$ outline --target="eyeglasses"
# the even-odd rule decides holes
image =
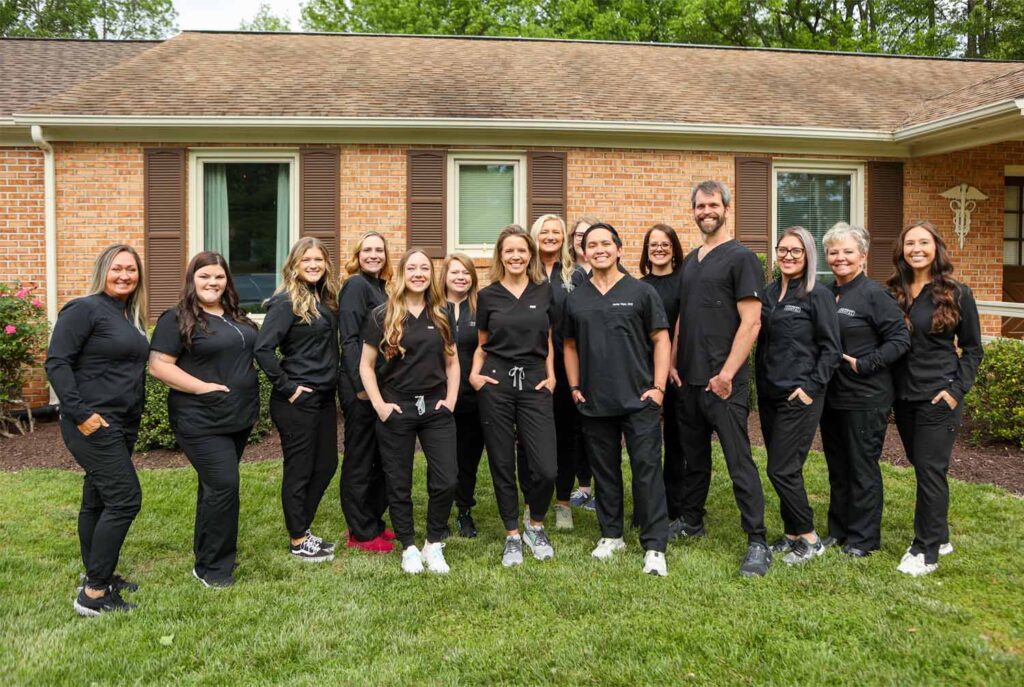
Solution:
[[[788,255],[795,259],[801,259],[806,251],[802,248],[788,248],[780,246],[776,246],[776,255],[780,258],[784,258]]]
[[[653,242],[649,244],[649,249],[654,250],[667,250],[671,249],[671,244],[667,242],[663,243],[655,243]]]

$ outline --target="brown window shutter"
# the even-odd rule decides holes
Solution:
[[[893,272],[892,255],[903,225],[903,162],[892,162],[874,161],[868,163],[868,216],[867,227],[871,238],[868,262],[868,276],[877,281],[884,283]]]
[[[528,152],[527,160],[528,164],[528,231],[537,218],[545,214],[557,214],[568,221],[565,215],[567,204],[567,175],[566,152],[543,152]]]
[[[407,168],[407,247],[423,249],[430,258],[443,258],[447,252],[446,172],[447,164],[447,151],[434,149],[409,149],[408,153]]]
[[[313,237],[322,241],[329,251],[331,259],[337,267],[339,258],[340,208],[340,151],[336,148],[304,148],[300,150],[300,235]]]
[[[736,157],[735,162],[735,198],[733,202],[736,238],[748,248],[756,253],[768,253],[771,241],[771,188],[772,168],[771,157]]]
[[[178,303],[183,284],[185,259],[185,148],[152,148],[144,150],[144,209],[145,251],[148,298],[148,316],[151,323],[164,311]]]

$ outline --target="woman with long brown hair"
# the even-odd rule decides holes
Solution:
[[[127,611],[136,607],[120,598],[121,590],[136,591],[137,585],[114,574],[126,535],[141,507],[142,491],[131,459],[144,406],[145,392],[145,366],[149,351],[145,330],[146,294],[142,259],[130,245],[116,244],[105,249],[94,262],[89,295],[69,301],[60,311],[50,342],[45,367],[50,382],[60,402],[61,433],[65,444],[85,473],[78,522],[78,532],[85,577],[73,607],[81,616],[96,616],[109,611]]]
[[[453,414],[459,387],[459,362],[447,307],[433,273],[433,263],[422,250],[412,249],[399,261],[397,278],[390,285],[387,302],[372,311],[363,328],[363,350],[360,366],[360,377],[378,418],[376,432],[384,462],[389,508],[396,537],[402,548],[401,570],[414,575],[425,569],[442,575],[450,570],[443,554],[444,537],[457,483],[456,426]],[[412,497],[414,455],[417,438],[426,457],[428,472],[427,532],[422,553],[415,545]]]
[[[228,264],[220,253],[202,252],[193,257],[186,270],[185,282],[180,303],[164,312],[157,323],[150,347],[150,374],[170,387],[168,398],[168,418],[177,442],[198,474],[199,484],[195,519],[193,575],[206,587],[227,587],[234,583],[239,511],[239,462],[259,413],[259,389],[253,354],[258,329],[241,307]]]
[[[267,303],[267,312],[255,345],[254,356],[273,385],[269,411],[281,438],[283,457],[282,503],[286,525],[290,539],[290,553],[299,560],[316,562],[332,560],[334,547],[313,534],[310,529],[321,499],[337,468],[337,408],[335,398],[338,362],[337,321],[337,285],[328,249],[317,238],[305,237],[293,244],[282,269],[282,282]]]
[[[914,467],[917,485],[914,525],[916,536],[896,569],[911,576],[927,575],[937,569],[939,555],[952,552],[948,524],[949,497],[947,476],[952,450],[962,419],[964,397],[972,386],[983,355],[978,311],[972,292],[968,287],[952,278],[954,268],[943,239],[934,226],[926,221],[916,221],[903,228],[893,254],[895,270],[887,284],[904,314],[911,336],[910,351],[894,369],[896,390],[895,414],[897,427],[908,459]]]

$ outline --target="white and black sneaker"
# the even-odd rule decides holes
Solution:
[[[79,592],[73,604],[76,612],[82,617],[95,617],[107,612],[126,612],[135,609],[136,605],[123,600],[117,590],[109,586],[104,596],[97,598],[90,598],[85,592],[84,588]]]
[[[334,554],[326,551],[319,546],[312,538],[307,536],[300,544],[290,544],[290,552],[292,556],[306,562],[328,562],[334,559]]]
[[[335,552],[335,542],[326,542],[320,537],[312,533],[311,530],[307,529],[305,534],[308,539],[312,539],[314,543],[318,545],[321,549],[327,553],[332,554]]]
[[[797,565],[805,563],[810,560],[825,553],[826,549],[819,537],[812,542],[806,538],[801,536],[793,542],[789,552],[783,556],[783,562],[789,565]]]

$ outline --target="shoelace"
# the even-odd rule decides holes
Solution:
[[[319,547],[323,544],[323,539],[315,535],[309,530],[306,530],[306,536],[307,540],[311,540]]]
[[[525,373],[524,368],[520,366],[517,366],[510,369],[508,375],[512,380],[512,386],[521,391],[523,390],[523,384]]]
[[[513,553],[522,551],[522,539],[507,538],[505,546],[505,553]]]
[[[530,531],[534,533],[536,545],[545,546],[549,546],[551,545],[547,535],[545,529],[541,528],[531,529]]]
[[[320,547],[318,543],[314,541],[312,537],[307,536],[299,548],[302,552],[314,554],[320,550]]]

